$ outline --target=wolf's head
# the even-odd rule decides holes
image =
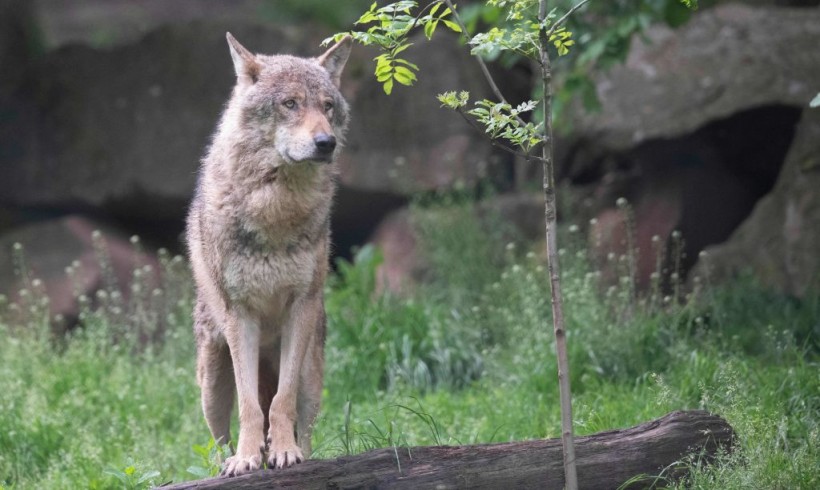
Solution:
[[[273,148],[276,152],[264,160],[275,166],[305,162],[332,162],[336,150],[343,142],[348,116],[348,107],[339,90],[341,72],[349,56],[352,42],[350,37],[346,37],[317,58],[302,58],[285,55],[253,55],[228,32],[227,38],[237,77],[237,83],[231,104],[237,104],[239,125],[244,136],[243,147],[258,155],[265,155]]]

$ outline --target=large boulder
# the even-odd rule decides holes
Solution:
[[[773,191],[759,202],[751,215],[732,235],[725,243],[708,248],[695,267],[693,274],[718,280],[725,279],[750,269],[760,281],[767,286],[800,297],[820,285],[820,162],[820,109],[807,109],[800,121],[794,141]]]
[[[0,72],[0,98],[2,98],[20,82],[21,75],[30,62],[40,53],[40,42],[35,24],[32,3],[25,0],[0,0],[0,67],[4,67]]]
[[[106,48],[137,41],[147,33],[163,25],[218,19],[235,24],[243,24],[254,21],[258,22],[277,21],[278,3],[255,0],[173,0],[172,5],[166,0],[76,0],[70,1],[60,0],[21,0],[35,6],[37,20],[48,47],[57,47],[69,44],[83,44]]]
[[[134,271],[149,266],[152,273],[143,276],[145,293],[159,285],[157,274],[160,268],[157,256],[143,249],[136,248],[127,235],[109,225],[78,215],[70,215],[62,218],[47,220],[22,226],[0,236],[0,293],[14,303],[31,306],[32,301],[40,302],[44,298],[48,299],[49,316],[62,318],[59,325],[70,328],[77,320],[82,309],[77,299],[82,295],[89,299],[88,307],[95,306],[98,290],[119,294],[119,303],[126,305],[131,296]],[[20,311],[25,316],[29,311]]]
[[[804,107],[818,91],[817,82],[820,78],[820,51],[816,48],[820,33],[820,8],[755,8],[733,3],[700,12],[681,29],[676,30],[660,25],[649,28],[646,42],[636,39],[625,64],[597,77],[598,95],[602,104],[602,112],[591,114],[579,112],[575,126],[579,133],[596,137],[596,144],[611,149],[625,149],[647,140],[685,135],[714,120],[724,118],[744,109],[777,104]]]
[[[27,71],[16,95],[19,110],[0,121],[0,204],[22,207],[58,208],[63,207],[95,208],[120,217],[142,219],[182,218],[194,186],[199,161],[235,79],[224,35],[228,26],[196,23],[159,28],[136,44],[105,51],[79,46],[68,46],[49,53]],[[319,43],[299,30],[272,29],[246,25],[230,27],[236,36],[258,51],[280,51],[305,54]]]
[[[648,43],[636,39],[626,64],[596,76],[602,111],[594,114],[576,113],[568,161],[564,162],[563,172],[573,183],[588,186],[596,223],[589,236],[603,260],[610,254],[623,255],[629,245],[637,248],[636,276],[640,287],[649,284],[650,274],[658,268],[658,254],[681,265],[678,271],[685,273],[693,266],[701,249],[724,241],[749,216],[757,201],[771,190],[792,141],[800,114],[817,91],[820,78],[820,54],[815,45],[820,36],[820,8],[756,8],[740,5],[724,5],[698,13],[679,31],[656,25],[648,30]],[[624,224],[624,213],[614,205],[621,196],[630,202],[635,222]],[[683,232],[681,249],[670,252],[673,231]],[[659,272],[674,273],[670,262],[663,262]],[[630,241],[626,226],[635,227]]]

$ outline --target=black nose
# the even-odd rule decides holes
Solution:
[[[336,146],[336,139],[334,136],[323,133],[319,133],[318,135],[314,136],[314,142],[319,152],[327,154],[332,152]]]

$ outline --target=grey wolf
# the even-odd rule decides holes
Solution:
[[[222,445],[230,441],[229,427],[235,393],[238,399],[239,433],[234,455],[224,461],[222,475],[234,476],[259,469],[266,455],[268,467],[288,467],[310,456],[312,425],[320,407],[324,363],[325,315],[323,297],[330,243],[329,218],[338,170],[334,158],[342,146],[349,108],[339,91],[340,76],[351,50],[351,38],[345,38],[317,58],[252,54],[228,33],[227,37],[237,81],[200,168],[199,180],[187,221],[187,243],[197,294],[194,312],[194,327],[197,346],[197,374],[204,416],[214,439]]]

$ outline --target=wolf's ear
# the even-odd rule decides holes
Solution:
[[[256,57],[233,37],[230,32],[226,32],[226,36],[230,49],[231,56],[237,77],[241,81],[247,81],[254,84],[258,79],[261,67]]]
[[[352,43],[352,38],[348,34],[336,44],[330,48],[323,54],[317,58],[318,63],[325,68],[334,84],[339,88],[341,74],[350,54]]]

